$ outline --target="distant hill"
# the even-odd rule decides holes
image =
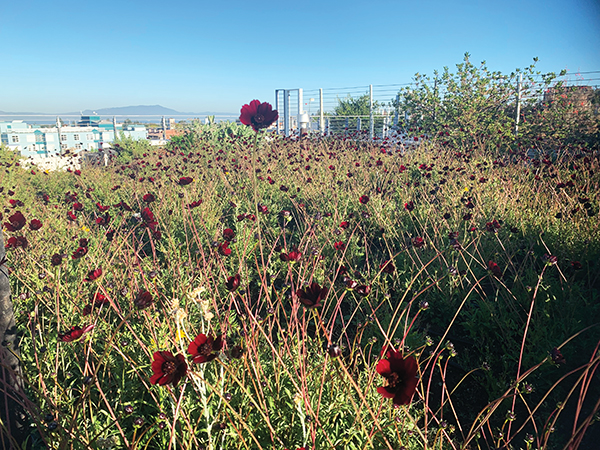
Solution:
[[[210,115],[223,115],[227,116],[236,115],[235,113],[206,111],[204,112],[182,112],[169,108],[164,107],[160,105],[140,105],[136,106],[130,106],[103,108],[94,110],[88,109],[81,111],[57,113],[16,112],[0,111],[0,116],[11,117],[21,116],[25,117],[30,116],[77,116],[81,114],[86,115],[117,116],[165,116],[169,117],[176,116],[183,116],[194,117]]]
[[[131,106],[119,107],[105,108],[94,110],[84,110],[82,114],[87,115],[95,114],[102,115],[175,115],[188,114],[179,112],[173,109],[167,108],[160,105],[141,105],[137,106]]]

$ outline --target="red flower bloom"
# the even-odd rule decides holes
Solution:
[[[151,384],[159,384],[161,387],[167,384],[171,384],[175,387],[183,377],[185,377],[187,373],[187,364],[184,356],[180,354],[173,356],[171,352],[167,351],[156,351],[153,355],[152,369],[154,373],[150,380]]]
[[[41,221],[37,219],[32,219],[29,224],[29,226],[30,230],[34,231],[39,230],[42,226],[43,225]]]
[[[111,207],[109,206],[104,206],[97,202],[96,205],[99,211],[102,212],[106,212]]]
[[[343,251],[346,247],[345,243],[341,241],[334,243],[334,247],[336,250]]]
[[[566,364],[566,361],[564,357],[558,348],[556,348],[556,347],[552,349],[550,353],[552,361],[557,365],[562,364]]]
[[[376,367],[377,372],[387,380],[387,386],[377,387],[377,392],[385,398],[392,398],[394,405],[409,405],[415,392],[418,381],[417,375],[418,369],[417,363],[414,357],[410,356],[404,358],[401,352],[389,348],[381,352],[387,357],[379,361]]]
[[[151,202],[155,201],[155,197],[153,194],[149,193],[148,193],[143,196],[143,201],[147,203],[151,203]]]
[[[76,340],[80,338],[84,334],[90,331],[94,328],[94,324],[84,327],[83,329],[77,326],[73,326],[70,330],[64,333],[59,333],[58,336],[59,341],[66,342],[71,342]]]
[[[413,201],[410,201],[404,204],[404,208],[408,211],[413,211],[414,209],[414,205]]]
[[[86,255],[88,251],[87,247],[78,247],[77,250],[74,251],[72,255],[72,259],[78,259]]]
[[[328,293],[328,288],[321,288],[317,283],[313,281],[310,286],[304,289],[299,289],[296,291],[296,295],[300,301],[305,307],[310,309],[319,307],[321,306],[320,302],[325,299]]]
[[[491,271],[493,275],[499,278],[502,276],[502,271],[498,265],[494,262],[490,260],[489,262],[488,260],[488,269]]]
[[[71,221],[75,221],[77,217],[76,216],[72,211],[68,211],[67,214],[67,218]]]
[[[9,222],[5,222],[4,225],[8,232],[13,232],[18,231],[24,227],[26,223],[26,219],[19,210],[12,215],[8,217]]]
[[[229,228],[227,228],[223,230],[223,238],[227,241],[232,241],[235,237],[235,232],[231,229]]]
[[[51,261],[52,266],[59,266],[62,262],[63,256],[60,254],[57,253],[53,255],[52,254]]]
[[[362,204],[367,204],[369,200],[369,197],[366,195],[364,195],[359,198],[359,202]]]
[[[89,282],[91,282],[99,278],[102,274],[102,268],[97,268],[97,269],[89,271],[86,278],[85,277],[84,281]]]
[[[5,248],[7,249],[22,247],[23,249],[27,248],[28,244],[26,237],[22,236],[12,236],[7,240]]]
[[[240,284],[241,278],[239,274],[236,274],[236,275],[228,277],[226,283],[226,288],[230,291],[234,291],[238,288]]]
[[[301,259],[302,253],[296,250],[293,250],[288,253],[281,253],[279,258],[283,261],[298,261]]]
[[[231,253],[232,251],[229,247],[228,249],[229,243],[230,242],[226,241],[218,245],[218,251],[221,255],[225,256],[229,256]]]
[[[271,105],[267,102],[262,103],[258,100],[254,100],[247,104],[243,105],[241,109],[240,120],[242,124],[251,126],[256,133],[261,129],[268,128],[279,118],[277,110],[273,110]]]
[[[151,293],[147,291],[143,290],[139,292],[134,301],[134,304],[139,310],[144,309],[152,305],[153,301],[153,297]]]
[[[222,335],[219,335],[215,338],[200,333],[189,345],[187,351],[193,358],[193,363],[200,363],[209,362],[215,359],[218,355],[223,346]]]
[[[192,183],[193,179],[190,177],[181,177],[178,182],[178,183],[180,186],[184,186],[189,184]]]
[[[339,226],[341,227],[339,228],[345,229],[349,228],[349,222],[345,221],[342,221]]]
[[[423,238],[421,237],[417,237],[412,240],[413,245],[415,248],[419,248],[423,247],[425,243]]]
[[[142,210],[141,214],[142,218],[144,221],[147,227],[151,229],[153,231],[155,231],[158,224],[158,223],[155,219],[155,217],[151,210],[147,207],[146,207]]]
[[[83,206],[82,204],[78,202],[74,202],[72,206],[73,210],[76,211],[83,211]]]
[[[386,261],[378,267],[385,273],[392,274],[395,272],[395,267],[393,263],[393,261],[389,260],[387,261]]]

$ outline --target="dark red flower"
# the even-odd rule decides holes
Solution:
[[[78,259],[86,255],[88,251],[87,247],[78,247],[77,250],[74,251],[72,255],[72,259]]]
[[[365,297],[369,295],[371,291],[371,286],[367,285],[360,285],[355,288],[355,292],[359,294],[360,295]]]
[[[174,356],[168,351],[156,351],[153,355],[152,369],[154,373],[150,380],[151,384],[158,384],[161,386],[171,384],[175,387],[179,382],[183,378],[186,376],[188,367],[184,357],[181,353]]]
[[[200,363],[209,362],[215,359],[218,355],[223,346],[222,335],[215,336],[217,338],[200,333],[189,345],[187,351],[193,358],[193,363]]]
[[[328,293],[328,288],[321,288],[317,282],[313,281],[310,286],[309,286],[304,289],[299,289],[296,291],[296,295],[301,303],[307,308],[311,309],[316,308],[321,306],[320,302],[325,299]]]
[[[493,275],[499,278],[502,276],[502,271],[498,265],[494,262],[490,260],[489,262],[488,260],[488,269],[491,271]]]
[[[298,261],[301,259],[302,255],[303,254],[295,249],[287,253],[284,252],[280,254],[280,259],[283,261],[292,261],[290,262]]]
[[[573,269],[578,270],[582,269],[583,267],[582,263],[578,261],[574,260],[570,262]]]
[[[346,248],[346,244],[344,242],[340,241],[334,243],[334,248],[337,250],[342,251]]]
[[[566,364],[566,361],[564,357],[558,348],[557,349],[556,347],[552,349],[550,353],[552,361],[556,364]]]
[[[8,249],[9,249],[21,247],[24,249],[28,247],[28,242],[25,236],[13,236],[9,238],[8,239],[5,246],[7,250]]]
[[[144,221],[147,227],[151,229],[153,231],[155,231],[158,224],[158,223],[155,219],[155,217],[151,210],[147,207],[146,207],[142,210],[141,214],[142,218]]]
[[[419,248],[423,247],[425,243],[423,238],[421,237],[415,237],[414,239],[413,237],[412,243],[415,248]]]
[[[232,251],[229,247],[228,249],[229,243],[230,242],[226,241],[224,242],[219,244],[218,247],[218,251],[221,255],[225,256],[229,256],[231,253]]]
[[[67,216],[68,220],[72,221],[76,221],[77,217],[76,216],[72,211],[68,211],[67,214]]]
[[[343,229],[347,229],[349,226],[349,222],[345,221],[342,221],[339,226]]]
[[[85,277],[84,281],[89,282],[91,282],[99,278],[102,274],[102,269],[101,267],[94,270],[89,271],[86,278]]]
[[[89,245],[89,239],[85,238],[81,238],[80,240],[79,238],[79,246],[82,247],[88,247]]]
[[[369,197],[367,195],[363,195],[359,198],[359,202],[362,204],[367,204],[369,201]]]
[[[57,253],[53,255],[52,254],[51,261],[52,266],[59,266],[62,262],[63,256],[60,254]]]
[[[24,227],[26,223],[26,220],[23,214],[19,210],[12,215],[8,217],[9,222],[5,222],[4,225],[7,231],[12,232],[18,231]]]
[[[109,304],[110,302],[108,298],[103,294],[99,292],[96,292],[92,297],[92,302],[95,306],[99,306]]]
[[[58,336],[59,341],[66,342],[71,342],[76,340],[80,338],[84,334],[90,331],[94,328],[94,324],[84,327],[83,329],[77,326],[73,326],[70,330],[64,333],[59,333]]]
[[[240,284],[241,278],[239,274],[236,274],[236,275],[228,277],[226,283],[226,288],[230,291],[234,291],[238,288]]]
[[[78,202],[74,202],[72,206],[73,210],[76,211],[83,211],[83,206],[82,204]]]
[[[386,379],[388,385],[377,388],[377,392],[385,398],[391,398],[394,405],[409,405],[415,392],[418,381],[417,375],[418,371],[418,366],[414,357],[410,356],[404,358],[401,352],[389,348],[383,352],[387,359],[381,359],[378,363],[376,367],[377,372]]]
[[[247,104],[243,105],[241,109],[240,120],[242,124],[251,126],[256,133],[261,129],[267,128],[273,124],[279,118],[277,110],[273,110],[271,105],[267,102],[262,103],[258,100],[254,100]]]
[[[147,203],[151,203],[151,202],[155,201],[155,197],[153,194],[149,193],[148,193],[143,196],[143,201]]]
[[[102,212],[106,212],[111,207],[109,206],[104,206],[97,202],[96,205],[99,211]]]
[[[389,260],[387,261],[386,261],[378,267],[385,273],[392,274],[395,272],[395,267],[393,261]]]
[[[29,224],[29,226],[30,230],[35,231],[40,229],[43,225],[41,221],[37,219],[32,219]]]
[[[192,183],[193,179],[190,177],[181,177],[178,182],[178,183],[180,186],[184,186],[189,184]]]
[[[404,204],[404,208],[408,211],[413,211],[414,209],[414,205],[413,201],[410,201]]]
[[[223,230],[223,238],[227,241],[232,241],[235,237],[235,232],[231,229],[229,228],[227,228]]]
[[[153,301],[153,297],[151,293],[145,290],[141,290],[137,295],[134,301],[134,305],[139,309],[144,309],[152,305]]]

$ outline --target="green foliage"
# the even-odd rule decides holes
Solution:
[[[402,112],[408,111],[410,115],[409,122],[405,126],[412,129],[417,134],[426,134],[430,137],[437,137],[457,147],[486,144],[489,148],[494,148],[501,144],[511,143],[515,124],[514,105],[517,97],[519,77],[523,77],[521,94],[524,109],[537,103],[540,96],[556,77],[555,73],[543,74],[535,70],[535,62],[524,70],[517,69],[509,75],[504,75],[497,71],[489,71],[484,60],[478,68],[470,60],[470,55],[466,52],[463,63],[456,64],[456,73],[451,73],[448,67],[444,67],[442,74],[435,70],[433,78],[417,73],[414,79],[416,86],[407,87],[400,91],[400,101],[395,104],[396,108]],[[542,84],[537,83],[536,76],[541,76]]]
[[[12,150],[7,146],[2,143],[0,146],[0,164],[5,165],[12,165],[20,160],[20,156],[19,152]]]
[[[334,109],[334,114],[338,116],[369,116],[370,112],[370,98],[368,94],[355,98],[349,94],[346,98],[342,99],[338,98],[338,105]],[[373,103],[373,109],[377,109],[379,106],[379,102],[375,101]]]
[[[112,145],[117,150],[117,156],[116,161],[120,164],[127,164],[136,158],[141,158],[143,154],[151,151],[152,147],[149,141],[145,139],[135,139],[122,133],[121,133],[118,139],[115,140]]]
[[[405,155],[390,144],[333,139],[296,141],[269,136],[254,147],[255,133],[236,124],[195,124],[194,129],[172,141],[169,150],[132,158],[130,167],[84,168],[80,174],[63,172],[36,174],[10,166],[0,179],[0,200],[11,215],[15,209],[9,200],[20,199],[27,220],[41,219],[43,228],[6,232],[6,236],[25,236],[29,245],[8,250],[8,262],[32,425],[32,437],[48,448],[98,449],[111,447],[136,449],[259,448],[390,449],[402,447],[413,450],[519,445],[527,433],[533,433],[544,449],[563,448],[570,436],[579,399],[582,421],[597,412],[599,355],[595,349],[598,342],[600,233],[598,225],[600,158],[589,149],[543,161],[502,157],[469,147],[451,151],[443,144],[424,145]],[[381,350],[390,345],[416,357],[419,366],[417,391],[412,404],[396,408],[376,390],[388,382],[376,372]],[[185,355],[190,373],[177,387],[151,385],[153,353],[160,350]],[[186,348],[198,333],[222,334],[226,345],[217,360],[193,365]],[[298,300],[298,290],[314,281],[329,290],[321,308],[305,309]],[[93,323],[96,327],[76,342],[59,342],[58,332]],[[141,289],[152,293],[154,304],[138,311],[134,302]],[[235,231],[228,257],[219,251],[226,227]],[[568,362],[559,366],[550,363],[549,351],[558,346]],[[79,259],[70,258],[82,238],[89,239],[87,255]],[[109,300],[86,314],[86,307],[99,292]],[[83,207],[70,222],[65,217],[73,210],[72,192]],[[225,280],[239,273],[240,287],[230,292]],[[94,282],[82,281],[99,266],[103,275]],[[141,213],[148,206],[157,221],[151,226]],[[285,255],[295,249],[302,254],[297,261],[285,261]],[[505,414],[513,408],[517,416],[510,429]],[[327,350],[334,343],[342,354],[332,359]],[[384,273],[382,264],[391,259],[396,270]],[[501,274],[489,270],[489,260],[498,264]],[[66,255],[60,264],[51,264],[54,255]],[[180,175],[194,180],[180,186]],[[242,356],[231,351],[238,345],[244,349]],[[525,396],[525,382],[535,387]],[[101,214],[98,204],[111,207]],[[106,227],[98,219],[111,217]],[[556,408],[558,401],[572,409]],[[143,197],[152,192],[155,202]]]

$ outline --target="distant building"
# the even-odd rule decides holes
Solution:
[[[114,123],[100,121],[99,116],[82,116],[77,126],[62,126],[58,118],[56,127],[34,127],[22,121],[0,122],[0,141],[10,149],[19,152],[24,157],[42,157],[62,153],[67,150],[72,150],[76,153],[83,151],[96,151],[100,149],[108,148],[115,139],[115,133],[118,138],[122,135],[134,139],[148,139],[145,126],[125,126]]]

